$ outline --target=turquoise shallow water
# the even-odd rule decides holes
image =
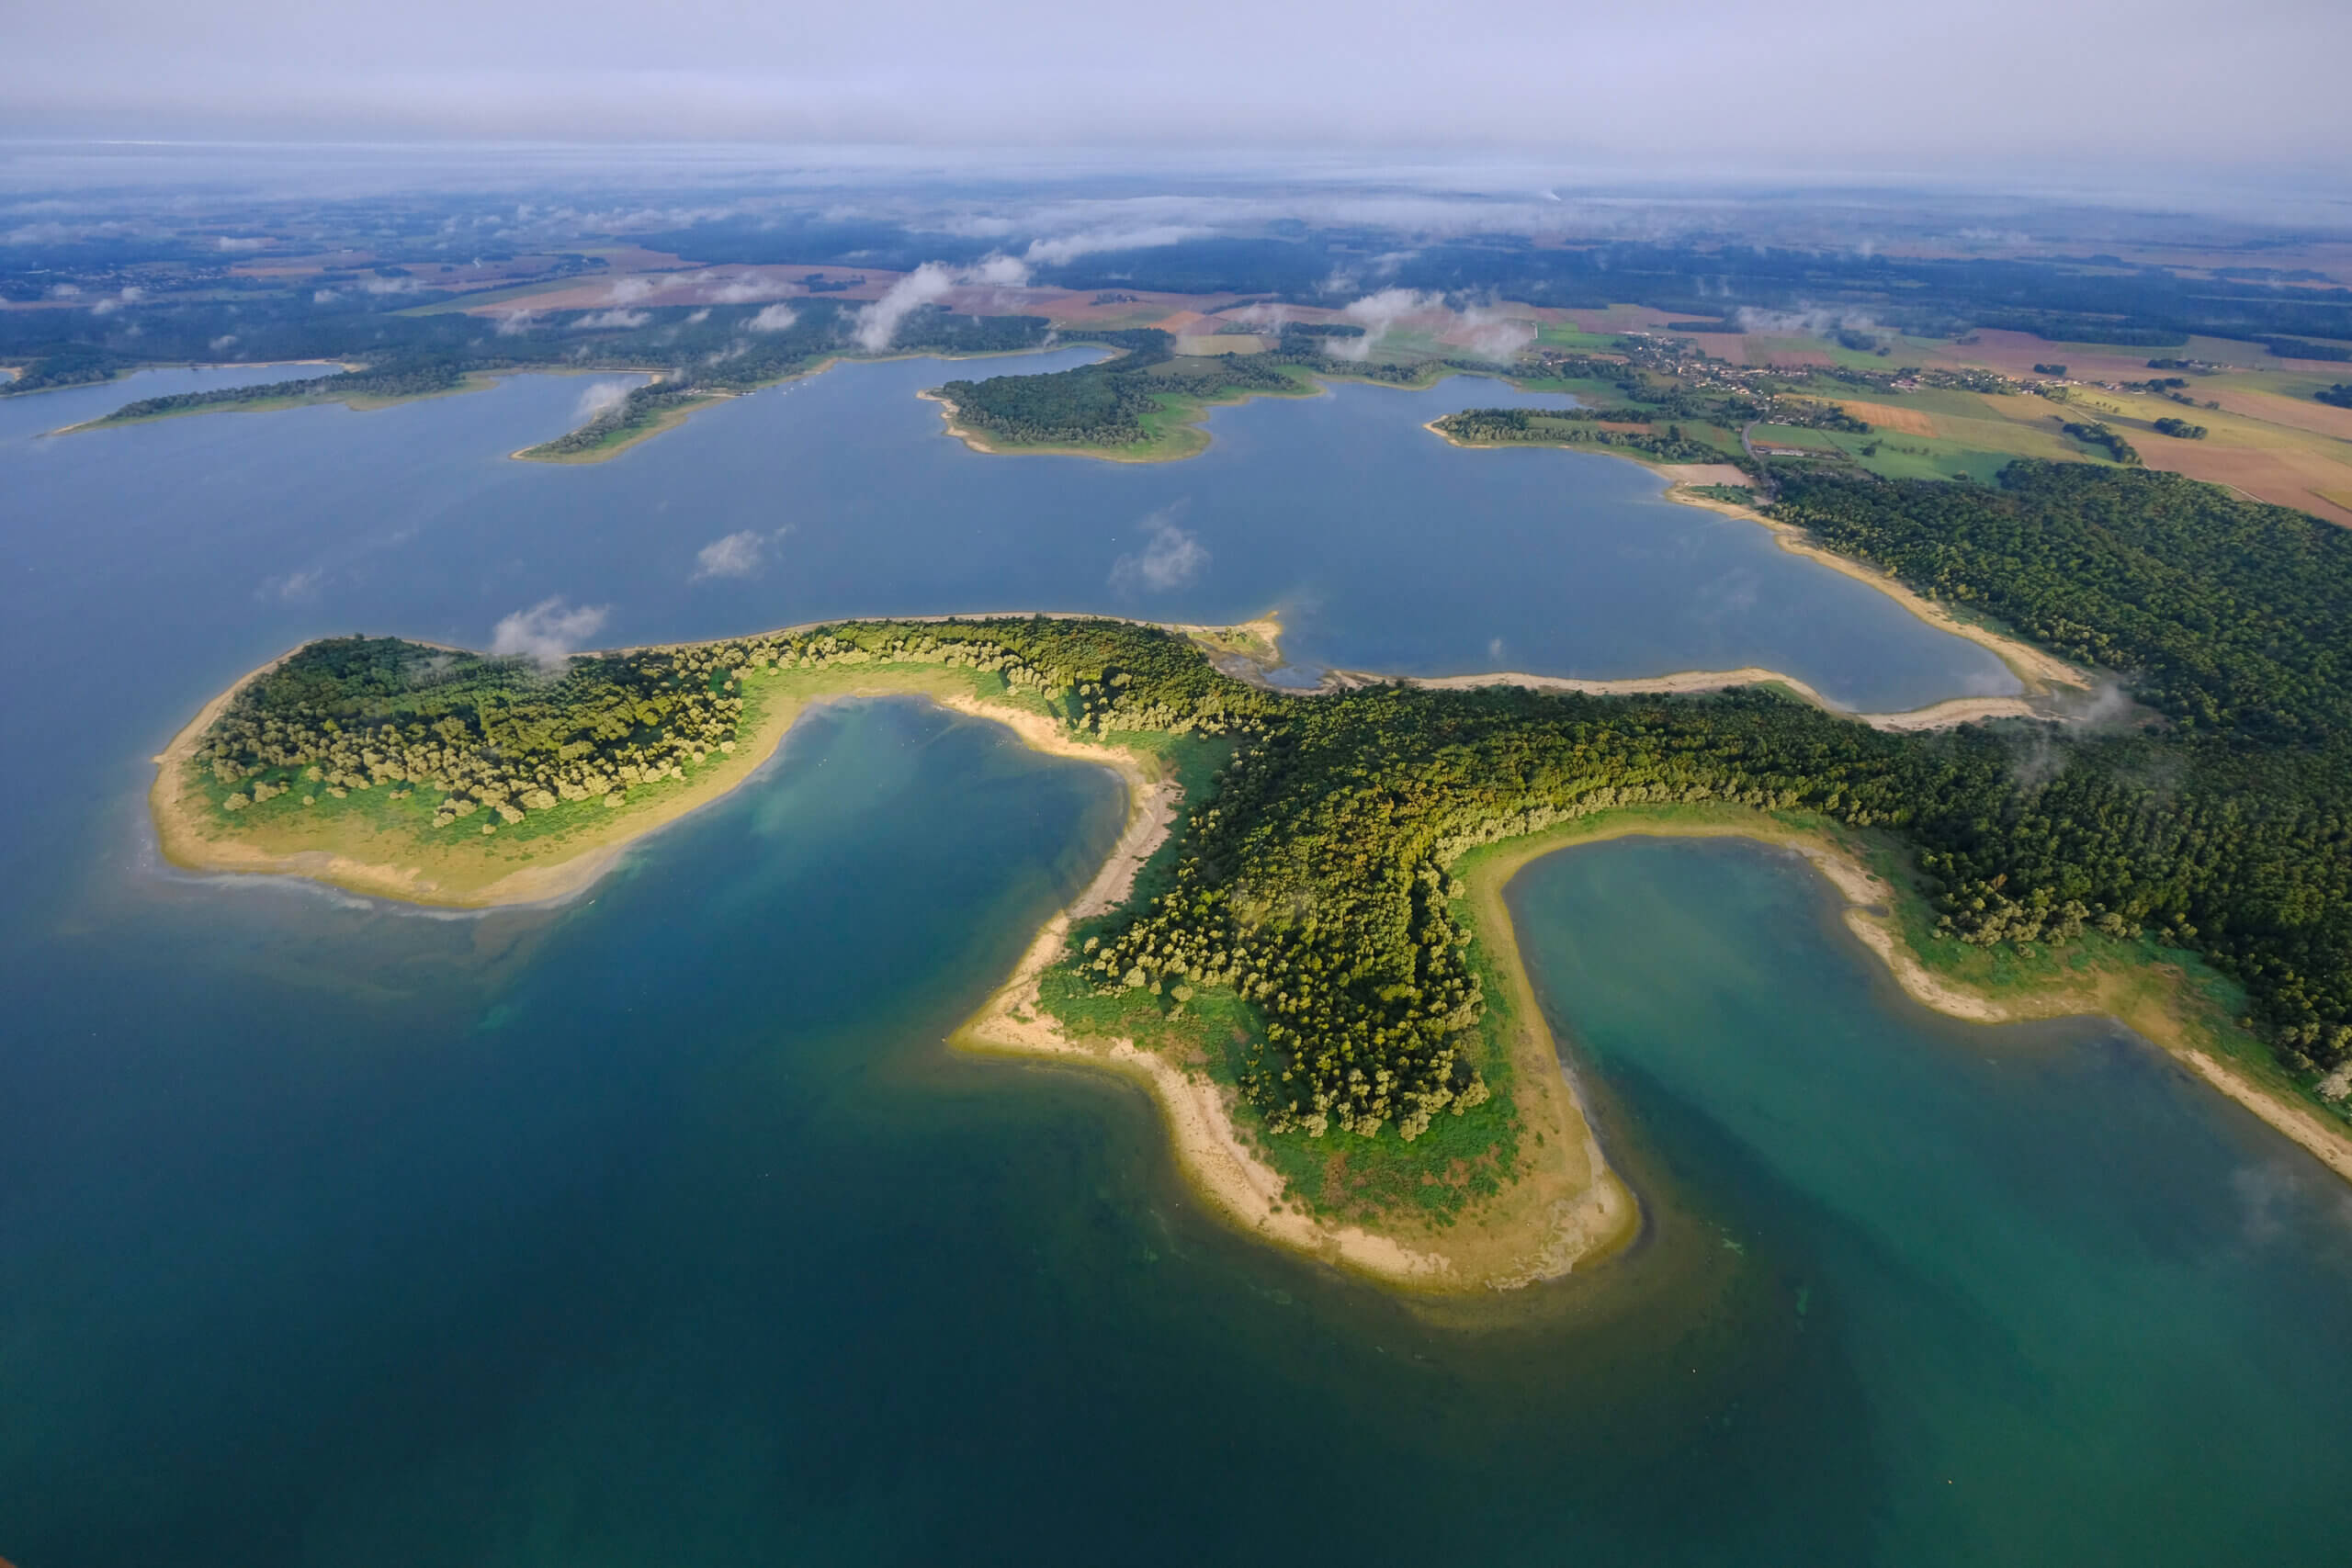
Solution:
[[[1795,861],[1737,844],[1621,841],[1540,862],[1513,890],[1522,946],[1651,1224],[1633,1253],[1593,1274],[1442,1321],[1224,1231],[1172,1179],[1150,1107],[1123,1084],[949,1054],[939,1043],[1099,859],[1121,815],[1112,780],[909,701],[824,709],[752,785],[650,841],[589,898],[559,909],[435,919],[300,887],[169,877],[153,862],[141,807],[150,755],[202,695],[326,617],[413,631],[418,607],[526,603],[549,518],[376,516],[364,496],[289,518],[266,502],[306,494],[266,460],[275,414],[147,426],[214,453],[205,475],[108,511],[32,510],[0,491],[0,647],[11,666],[10,739],[73,736],[88,765],[21,770],[0,842],[0,1554],[25,1568],[175,1562],[256,1565],[1371,1561],[1689,1562],[2339,1562],[2351,1508],[2335,1479],[2352,1358],[2337,1325],[2352,1271],[2352,1200],[2298,1154],[2110,1025],[1976,1031],[1910,1008],[1841,931],[1829,894]],[[336,563],[314,603],[269,581],[303,560]],[[381,540],[413,522],[440,580]],[[519,564],[488,593],[465,573],[504,550]],[[55,457],[0,442],[15,477]]]

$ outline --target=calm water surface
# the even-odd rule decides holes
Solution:
[[[6,730],[20,766],[0,840],[0,1555],[25,1567],[221,1565],[1338,1562],[2340,1562],[2352,1508],[2337,1481],[2352,1359],[2338,1325],[2352,1270],[2346,1193],[2259,1126],[2107,1025],[1967,1030],[1911,1009],[1841,931],[1829,896],[1797,862],[1737,845],[1626,841],[1552,857],[1514,889],[1525,949],[1652,1224],[1630,1258],[1446,1322],[1226,1233],[1172,1180],[1150,1107],[1118,1083],[950,1055],[940,1044],[1118,832],[1112,780],[910,701],[842,705],[811,717],[754,784],[648,842],[587,899],[561,908],[442,920],[305,889],[163,875],[142,822],[147,756],[227,677],[309,632],[356,624],[412,631],[434,604],[469,637],[596,557],[624,637],[707,632],[692,552],[738,517],[698,518],[666,543],[584,507],[575,552],[527,486],[594,487],[646,468],[529,471],[499,457],[567,418],[579,384],[552,378],[378,414],[224,415],[48,444],[0,436],[16,484],[0,492],[0,646],[12,671]],[[451,513],[432,513],[370,422],[450,415],[484,456]],[[95,483],[102,441],[189,442],[186,484],[111,477],[139,505],[86,514],[23,498]],[[247,431],[356,443],[309,467]],[[624,601],[618,584],[661,544],[672,583]],[[536,398],[540,427],[492,428]]]
[[[1660,480],[1623,459],[1556,451],[1453,449],[1419,425],[1465,405],[1551,402],[1492,381],[1459,377],[1424,393],[1344,384],[1322,398],[1261,400],[1213,412],[1209,451],[1173,465],[978,456],[942,434],[938,408],[912,395],[959,370],[1051,367],[1091,357],[1082,351],[950,367],[930,359],[853,366],[722,405],[605,465],[515,464],[506,455],[574,424],[589,378],[511,377],[492,390],[356,414],[337,407],[188,418],[40,442],[27,437],[211,371],[0,402],[0,480],[12,511],[69,525],[87,548],[190,593],[177,618],[212,637],[241,622],[261,658],[263,624],[306,635],[360,626],[481,647],[500,617],[551,596],[610,609],[600,637],[624,643],[710,637],[833,616],[1048,608],[1224,623],[1282,610],[1295,660],[1401,674],[1513,670],[1600,678],[1758,665],[1795,674],[1849,706],[1878,711],[2018,688],[1985,649],[1928,627],[1873,590],[1782,551],[1757,526],[1662,501]],[[701,552],[728,538],[733,573],[709,570]]]

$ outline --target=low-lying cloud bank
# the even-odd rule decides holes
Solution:
[[[561,596],[551,596],[526,609],[501,618],[494,628],[491,652],[498,656],[526,656],[551,672],[560,672],[568,658],[604,627],[609,615],[609,606],[568,607]]]
[[[860,310],[853,335],[860,347],[870,353],[888,352],[905,319],[922,307],[937,302],[959,287],[1022,288],[1029,282],[1029,268],[1022,260],[999,254],[957,270],[937,262],[926,262],[891,285],[883,296]]]

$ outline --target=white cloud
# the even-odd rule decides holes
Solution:
[[[575,421],[582,423],[590,422],[621,404],[631,389],[628,383],[614,381],[594,382],[583,389],[575,411]]]
[[[313,598],[324,576],[322,569],[310,569],[264,580],[256,591],[256,597],[273,597],[288,602]]]
[[[1840,330],[1872,331],[1881,329],[1875,315],[1866,310],[1806,305],[1792,310],[1772,310],[1742,306],[1731,312],[1735,326],[1743,333],[1774,336],[1825,336]]]
[[[1364,360],[1397,321],[1411,316],[1443,308],[1441,297],[1394,287],[1363,297],[1342,308],[1341,315],[1365,328],[1363,337],[1326,339],[1326,350],[1336,358]]]
[[[320,288],[313,292],[313,303],[322,305],[332,303],[341,297],[334,288]]]
[[[392,295],[420,290],[423,286],[413,276],[371,276],[361,280],[361,287],[368,293],[378,295]]]
[[[757,274],[747,274],[730,277],[706,290],[706,297],[717,303],[744,303],[771,297],[778,291],[775,287],[765,282]]]
[[[696,554],[696,568],[689,581],[698,581],[715,578],[744,578],[756,572],[763,561],[765,538],[756,531],[742,530],[721,537],[702,547]]]
[[[945,296],[956,285],[955,276],[939,263],[925,263],[893,283],[882,297],[861,310],[854,336],[861,347],[871,354],[888,350],[904,318],[917,310]]]
[[[1160,224],[1123,228],[1105,228],[1033,242],[1024,252],[1026,261],[1035,265],[1058,265],[1089,254],[1161,247],[1209,235],[1212,230],[1188,225]]]
[[[708,320],[711,313],[710,310],[707,307],[690,313],[684,320],[685,324],[699,324]]]
[[[527,310],[514,310],[499,314],[495,330],[501,335],[519,335],[532,329],[537,322],[537,313]]]
[[[941,263],[928,262],[894,282],[882,297],[860,310],[854,333],[855,341],[869,353],[887,352],[905,317],[922,306],[938,301],[958,286],[1020,288],[1028,284],[1028,268],[1020,259],[995,254],[968,267],[953,271]]]
[[[579,329],[633,329],[645,325],[651,319],[647,312],[619,309],[616,309],[583,316],[573,324]]]
[[[492,653],[501,656],[527,656],[550,671],[560,671],[570,654],[603,627],[609,615],[609,606],[584,606],[569,609],[560,596],[546,599],[526,610],[518,611],[501,619],[494,627]]]
[[[222,252],[252,252],[266,249],[272,243],[265,238],[236,238],[222,236],[216,241],[218,249]]]
[[[788,306],[780,302],[766,306],[743,323],[747,330],[763,333],[785,332],[796,325],[799,318],[797,312]]]
[[[614,280],[607,290],[607,302],[614,305],[628,305],[657,292],[659,286],[651,280],[640,276],[629,276]]]
[[[1509,316],[1499,310],[1480,307],[1464,312],[1462,319],[1467,332],[1459,339],[1477,358],[1507,365],[1535,341],[1539,331],[1532,321]]]
[[[137,302],[144,297],[144,290],[134,285],[121,289],[118,297],[101,299],[95,303],[91,308],[94,314],[102,315],[111,313],[123,306]]]
[[[224,353],[238,342],[237,334],[229,333],[218,336],[210,340],[209,345],[209,352],[216,355]]]
[[[1028,265],[1019,259],[997,253],[986,257],[964,272],[961,281],[1004,288],[1023,288],[1027,286],[1030,276]]]
[[[1210,554],[1193,533],[1175,525],[1173,507],[1148,515],[1141,524],[1148,540],[1142,552],[1122,556],[1114,562],[1108,580],[1113,587],[1125,592],[1139,588],[1148,592],[1163,592],[1193,582],[1208,565]]]
[[[83,292],[79,287],[70,282],[62,282],[52,286],[50,291],[51,298],[69,299],[76,298]]]

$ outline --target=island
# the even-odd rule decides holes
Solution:
[[[1922,1002],[1981,1021],[2093,1010],[2120,1017],[2349,1177],[2352,962],[2344,761],[2352,695],[2335,653],[2352,597],[2352,537],[2298,514],[2145,469],[2019,463],[1999,489],[1823,477],[1789,484],[1774,514],[1820,547],[1992,615],[2132,691],[2061,721],[1864,723],[1770,682],[1666,681],[1601,692],[1517,676],[1409,682],[1341,674],[1304,694],[1265,681],[1273,628],[1173,627],[1081,615],[855,621],[534,663],[379,637],[314,641],[253,672],[198,715],[160,758],[152,805],[165,855],[191,869],[305,875],[376,896],[463,908],[560,898],[588,886],[628,844],[746,781],[810,703],[909,693],[1012,726],[1029,745],[1115,767],[1128,786],[1129,826],[1110,863],[956,1037],[966,1047],[1107,1067],[1146,1085],[1164,1108],[1185,1173],[1220,1212],[1269,1238],[1414,1291],[1477,1292],[1556,1276],[1627,1241],[1641,1213],[1597,1142],[1515,951],[1502,889],[1530,857],[1620,833],[1744,834],[1804,852],[1848,897],[1849,924]]]

